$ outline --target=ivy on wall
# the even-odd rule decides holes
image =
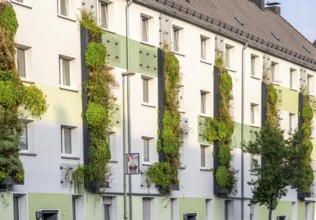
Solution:
[[[177,85],[181,81],[179,62],[175,55],[166,47],[163,49],[164,55],[164,71],[165,77],[164,84],[165,88],[164,99],[164,103],[165,109],[162,124],[163,122],[163,130],[158,132],[158,137],[161,135],[157,142],[157,148],[158,152],[163,152],[164,156],[164,160],[149,167],[147,174],[147,183],[149,187],[154,182],[162,195],[169,195],[171,191],[170,187],[173,185],[179,185],[178,172],[180,165],[180,149],[182,141],[182,136],[183,132],[180,126],[180,122],[181,118],[179,110],[178,95],[179,90]]]
[[[23,84],[16,69],[15,62],[15,50],[14,39],[18,26],[15,11],[11,6],[5,3],[0,3],[0,126],[0,181],[6,181],[11,178],[18,183],[23,182],[24,178],[24,171],[23,166],[19,158],[19,153],[20,137],[22,130],[23,117],[27,117],[26,113],[33,117],[39,117],[43,115],[47,109],[46,101],[43,92],[34,85],[26,86]],[[26,111],[21,111],[21,109],[26,109]]]
[[[231,115],[230,110],[230,103],[233,98],[232,93],[232,88],[233,86],[232,79],[225,67],[223,61],[222,54],[217,57],[215,64],[216,67],[219,71],[219,115],[218,119],[212,118],[210,117],[206,119],[206,130],[204,135],[206,139],[210,144],[216,141],[219,143],[219,152],[218,157],[219,165],[215,172],[215,177],[216,181],[220,187],[226,189],[230,194],[234,189],[236,181],[235,175],[236,171],[230,166],[231,159],[232,159],[230,146],[232,141],[232,137],[234,130],[234,122]]]
[[[76,169],[72,174],[72,178],[76,192],[80,192],[80,188],[83,182],[87,188],[93,188],[91,191],[98,192],[100,188],[105,186],[109,177],[109,172],[108,163],[111,157],[108,141],[108,131],[111,126],[111,118],[114,112],[114,104],[115,98],[112,93],[113,88],[117,85],[114,77],[109,70],[106,60],[106,46],[100,42],[101,34],[104,34],[101,28],[97,25],[96,20],[92,12],[85,10],[81,10],[81,17],[80,24],[89,31],[89,42],[85,54],[85,64],[88,68],[89,72],[88,80],[84,83],[86,92],[88,99],[87,109],[83,116],[86,118],[89,129],[90,144],[89,149],[89,163]]]

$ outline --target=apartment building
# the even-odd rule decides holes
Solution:
[[[53,1],[9,0],[18,18],[19,26],[15,39],[17,67],[24,84],[36,84],[45,93],[49,108],[41,119],[28,119],[22,139],[24,144],[19,154],[25,171],[24,184],[14,185],[13,190],[2,194],[6,205],[0,207],[0,219],[8,220],[41,219],[65,220],[112,219],[157,220],[167,219],[210,220],[260,220],[267,219],[267,209],[263,206],[248,206],[252,193],[247,183],[253,178],[249,171],[252,165],[252,156],[241,151],[241,143],[253,140],[255,131],[260,129],[262,121],[261,91],[264,65],[270,65],[271,73],[268,77],[278,91],[281,128],[288,132],[298,127],[299,92],[303,87],[307,89],[311,97],[314,116],[316,115],[316,47],[281,17],[279,5],[266,8],[264,0],[224,0],[218,1],[196,0],[57,0]],[[87,128],[82,119],[82,89],[87,71],[82,60],[87,40],[79,24],[80,7],[94,12],[98,23],[106,32],[101,38],[107,49],[107,61],[119,86],[113,91],[116,98],[116,111],[113,117],[114,124],[109,132],[109,141],[111,152],[109,186],[96,195],[88,191],[76,193],[70,179],[72,171],[86,162],[88,145],[84,139]],[[146,170],[160,159],[157,150],[159,112],[161,101],[159,97],[164,91],[160,80],[163,70],[160,58],[161,48],[164,43],[168,45],[179,61],[182,80],[179,84],[179,110],[181,114],[181,124],[184,134],[181,150],[181,168],[179,172],[179,188],[172,190],[170,197],[161,196],[154,184],[148,188],[146,181]],[[225,66],[233,80],[233,99],[231,103],[231,111],[235,125],[231,150],[233,157],[231,164],[237,172],[236,192],[221,198],[214,191],[214,146],[204,138],[206,117],[214,117],[214,68],[217,51],[223,51]],[[273,214],[273,219],[311,220],[314,216],[315,196],[299,199],[296,191],[289,188],[289,192],[280,202]],[[124,174],[124,145],[128,153],[139,153],[141,174],[128,176]],[[124,212],[124,177],[127,182],[127,217]],[[316,132],[313,128],[312,141],[316,145]],[[312,152],[313,168],[316,158],[315,151]],[[131,72],[136,73],[132,76],[125,76]]]

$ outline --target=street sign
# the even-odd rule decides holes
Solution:
[[[138,174],[140,173],[139,158],[139,153],[128,153],[130,154],[126,154],[127,168],[127,175]]]

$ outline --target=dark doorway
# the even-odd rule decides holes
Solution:
[[[195,213],[188,213],[184,215],[184,220],[197,220],[197,214]]]
[[[58,211],[42,211],[42,220],[58,220]]]

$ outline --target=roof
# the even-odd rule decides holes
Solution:
[[[316,48],[288,22],[281,16],[269,10],[262,11],[253,3],[248,0],[158,0],[133,0],[136,2],[174,17],[181,19],[222,35],[242,42],[248,42],[248,45],[266,52],[291,61],[310,69],[316,70]]]

